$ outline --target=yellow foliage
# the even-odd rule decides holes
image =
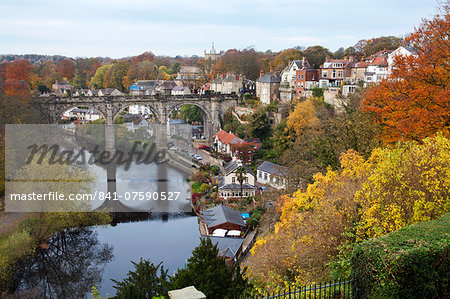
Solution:
[[[421,144],[416,142],[398,143],[395,148],[375,149],[367,160],[353,150],[343,153],[340,158],[342,169],[338,171],[329,170],[324,174],[319,173],[314,176],[314,183],[309,185],[306,190],[298,190],[291,196],[287,196],[281,199],[281,215],[274,232],[259,239],[252,250],[252,256],[249,261],[249,274],[255,281],[267,284],[269,288],[280,287],[285,281],[305,283],[325,279],[328,273],[328,264],[336,258],[341,246],[355,241],[352,236],[356,234],[356,241],[375,236],[379,236],[420,221],[435,219],[450,211],[450,140],[441,135],[431,138],[426,138]]]
[[[307,101],[300,102],[296,105],[294,110],[289,116],[287,120],[287,128],[294,131],[298,137],[305,129],[319,129],[320,122],[316,115],[315,109],[311,100],[305,100]]]

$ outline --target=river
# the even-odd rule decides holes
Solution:
[[[82,297],[91,298],[91,285],[97,286],[103,298],[115,294],[114,284],[111,279],[122,280],[134,267],[131,261],[139,262],[141,258],[148,259],[155,265],[162,262],[170,276],[179,268],[184,267],[186,261],[191,255],[192,250],[200,243],[197,217],[185,212],[190,203],[186,199],[189,195],[189,183],[186,179],[189,175],[173,168],[164,168],[167,178],[164,188],[168,190],[180,191],[182,195],[175,201],[163,203],[167,213],[150,213],[148,219],[136,218],[123,218],[113,225],[94,227],[82,231],[76,230],[49,240],[49,249],[38,248],[35,256],[19,270],[18,285],[21,290],[34,288],[41,296],[43,291],[48,298],[78,298]],[[123,194],[127,192],[144,192],[158,189],[154,178],[159,167],[154,164],[146,165],[133,163],[130,169],[126,172],[121,165],[115,169],[115,187],[118,194]],[[89,170],[96,174],[97,178],[93,191],[107,191],[111,186],[106,183],[107,169],[95,166]],[[155,202],[141,202],[124,202],[129,206],[140,209],[144,208],[152,210],[155,206]]]

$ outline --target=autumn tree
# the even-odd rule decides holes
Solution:
[[[292,111],[287,120],[287,129],[293,131],[296,135],[301,136],[302,131],[310,129],[319,129],[320,122],[316,115],[315,107],[311,100],[307,100],[298,103],[295,107],[293,113]]]
[[[392,36],[381,36],[383,37],[372,38],[366,41],[363,48],[362,47],[362,51],[365,56],[369,56],[377,52],[385,49],[388,50],[394,50],[400,46],[404,43],[403,39],[398,37]]]
[[[69,82],[74,74],[74,63],[72,59],[65,59],[63,60],[57,64],[57,71],[65,78],[66,78]]]
[[[149,62],[153,61],[155,57],[153,53],[149,51],[148,51],[136,56],[135,56],[131,58],[131,62],[134,64],[137,64],[144,61],[149,61]]]
[[[103,82],[106,74],[112,66],[113,65],[106,65],[99,67],[96,71],[94,76],[91,79],[90,85],[92,89],[93,88],[98,89],[103,88]]]
[[[349,254],[356,242],[375,236],[379,236],[417,222],[435,219],[450,211],[450,140],[441,135],[427,139],[422,142],[400,142],[393,148],[375,149],[366,160],[354,150],[350,150],[340,156],[341,170],[327,170],[325,174],[317,173],[314,177],[314,182],[305,189],[300,189],[291,196],[282,197],[279,201],[281,212],[280,221],[276,224],[274,232],[267,234],[256,242],[249,260],[249,273],[251,277],[271,288],[297,282],[304,283],[328,279],[330,274],[330,266],[336,262],[341,265],[348,264]]]
[[[284,69],[288,64],[290,61],[294,60],[298,60],[303,59],[304,55],[302,51],[298,49],[286,49],[286,50],[279,52],[275,57],[271,64],[272,69],[275,71],[280,71]]]
[[[387,143],[391,143],[401,139],[417,140],[418,141],[439,131],[449,133],[450,125],[450,68],[448,64],[450,57],[450,41],[448,37],[450,30],[450,17],[448,9],[444,9],[444,14],[435,16],[432,20],[425,20],[406,40],[416,52],[412,55],[395,57],[393,70],[390,78],[369,89],[365,96],[364,109],[371,114],[376,122],[382,125],[383,129],[382,139]]]
[[[19,60],[8,64],[5,71],[5,90],[6,94],[11,95],[23,95],[29,93],[31,80],[33,76],[32,67],[28,60]]]

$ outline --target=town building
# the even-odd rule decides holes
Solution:
[[[58,94],[62,94],[68,91],[72,92],[73,88],[74,87],[70,84],[66,82],[59,82],[57,79],[56,81],[53,85],[52,83],[52,89],[54,93]]]
[[[226,237],[229,231],[240,231],[239,235],[236,236],[239,237],[246,231],[247,226],[239,212],[229,207],[223,205],[219,205],[204,211],[201,211],[199,217],[200,222],[206,229],[200,231],[205,231],[208,236]],[[218,232],[214,232],[217,230],[222,230]],[[222,232],[225,231],[225,234]]]
[[[250,167],[243,163],[239,160],[235,160],[230,162],[224,167],[225,173],[224,177],[219,177],[219,198],[224,199],[240,198],[243,197],[254,196],[256,193],[257,187],[255,187],[255,177]],[[241,194],[241,188],[240,175],[238,169],[239,167],[243,167],[245,171],[242,184],[242,197]]]
[[[224,94],[238,94],[241,90],[243,88],[244,76],[242,75],[237,75],[230,73],[222,80],[222,84],[221,93]]]
[[[171,94],[174,95],[178,96],[181,95],[187,95],[191,94],[191,90],[188,87],[184,86],[176,86],[172,89]]]
[[[273,163],[265,161],[257,168],[257,182],[263,184],[267,184],[274,188],[281,189],[286,188],[287,180],[286,175],[287,177],[287,168],[283,166]]]
[[[218,256],[223,258],[228,264],[233,264],[240,256],[242,252],[243,243],[245,238],[227,237],[221,237],[209,236],[210,239],[213,245],[217,245],[219,251]],[[201,236],[201,238],[206,238],[206,236]]]
[[[200,87],[200,81],[203,75],[202,71],[197,67],[195,66],[181,66],[177,76],[174,81],[177,85],[182,86],[186,86],[190,88],[192,90],[196,89]]]
[[[97,95],[100,96],[120,96],[124,94],[117,89],[113,88],[108,88],[106,89],[100,89]]]
[[[148,107],[140,105],[132,105],[128,107],[128,110],[129,114],[135,114],[148,115],[152,114],[151,110]]]
[[[170,95],[172,90],[175,86],[177,86],[175,82],[173,81],[167,81],[162,80],[158,81],[152,94]]]
[[[278,73],[268,73],[264,74],[261,72],[259,77],[256,82],[256,95],[260,100],[263,106],[270,104],[279,99],[280,95],[279,90],[281,79]]]
[[[238,159],[244,163],[250,164],[254,159],[255,155],[260,149],[262,144],[259,138],[253,138],[251,139],[244,139],[244,142],[243,142],[239,144],[233,144],[231,145],[232,157],[234,159]]]
[[[318,86],[319,78],[319,70],[312,69],[306,59],[303,59],[303,66],[301,69],[297,69],[295,73],[295,97],[302,97],[311,96],[312,94],[311,89]]]
[[[244,140],[238,137],[234,134],[230,132],[231,133],[228,133],[222,130],[220,130],[213,136],[214,142],[214,146],[217,151],[221,153],[232,155],[232,145],[238,145],[245,142]]]
[[[297,92],[296,91],[296,86],[297,70],[310,70],[311,68],[309,64],[305,58],[302,60],[296,60],[290,61],[288,65],[281,73],[281,78],[279,90],[280,94],[280,100],[283,102],[289,102],[293,100],[296,96]]]
[[[205,49],[204,52],[205,61],[206,60],[215,61],[219,60],[222,55],[223,55],[223,51],[217,51],[214,46],[214,43],[212,43],[212,48],[211,48],[208,53]]]
[[[91,122],[101,118],[101,114],[95,110],[93,109],[87,109],[73,108],[64,114],[67,117],[67,113],[71,120],[76,118],[77,121],[81,123]]]
[[[345,79],[351,77],[351,68],[353,65],[353,56],[349,59],[330,59],[327,57],[326,61],[321,65],[320,70],[319,87],[332,91],[337,92],[340,88],[343,82],[345,83]]]
[[[130,86],[130,90],[131,94],[136,95],[152,95],[153,92],[158,82],[158,80],[140,80]]]
[[[413,49],[409,47],[404,47],[402,46],[389,53],[387,58],[388,68],[388,72],[391,73],[393,68],[395,68],[395,57],[400,56],[405,56],[416,55],[414,50]]]

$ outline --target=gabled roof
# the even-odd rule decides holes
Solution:
[[[368,62],[364,61],[360,61],[356,63],[352,66],[355,68],[364,68],[368,66]]]
[[[226,223],[232,223],[243,227],[247,227],[242,218],[242,217],[238,211],[222,205],[220,205],[204,211],[200,214],[202,221],[206,223],[208,227],[214,227]]]
[[[266,73],[257,79],[257,82],[264,83],[280,83],[281,79],[279,75],[278,74],[270,73]]]
[[[187,87],[183,86],[176,86],[171,90],[176,91],[183,91],[187,89]]]
[[[222,83],[222,78],[220,77],[215,78],[211,83],[214,84],[218,84]]]
[[[283,166],[273,163],[266,161],[264,161],[257,169],[268,173],[282,176],[287,174],[287,168]]]
[[[388,65],[387,61],[385,57],[379,56],[380,57],[375,57],[375,59],[373,59],[373,61],[369,63],[369,65],[380,66],[386,66]]]
[[[244,239],[243,238],[227,237],[209,237],[211,241],[213,245],[216,244],[219,250],[219,256],[224,257],[231,258],[235,258],[237,252],[241,247],[243,243]],[[205,236],[204,236],[200,237],[203,238],[209,238]]]
[[[230,162],[224,166],[224,171],[225,169],[226,174],[228,174],[234,171],[239,167],[241,166],[244,167],[247,172],[248,173],[254,175],[253,172],[249,166],[240,162],[239,162],[236,160]]]
[[[215,138],[217,137],[222,143],[227,144],[239,144],[245,141],[242,140],[242,139],[231,133],[228,133],[222,130],[220,130],[212,137]]]

